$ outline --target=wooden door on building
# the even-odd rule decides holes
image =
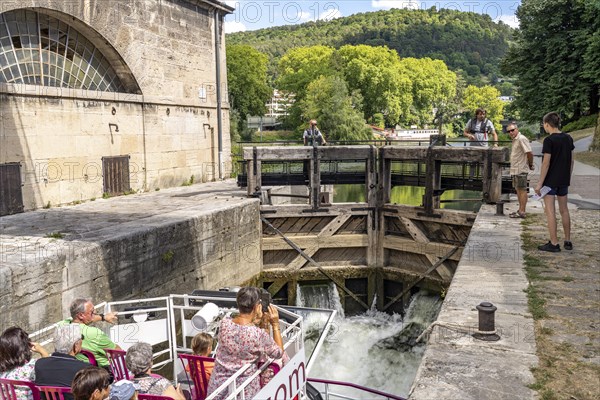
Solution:
[[[111,195],[119,195],[124,193],[130,191],[129,155],[121,156],[102,157],[103,173],[103,192]]]
[[[21,168],[20,163],[8,163],[6,164],[0,164],[0,216],[20,213],[24,211],[24,207],[22,195]]]

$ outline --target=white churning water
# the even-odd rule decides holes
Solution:
[[[404,319],[398,314],[390,315],[372,309],[361,315],[346,318],[342,316],[337,318],[309,376],[339,381],[349,382],[405,397],[408,393],[414,379],[424,351],[424,344],[414,346],[416,337],[435,320],[441,305],[440,297],[419,292],[412,297]],[[333,285],[302,286],[298,289],[300,306],[323,308],[330,308],[337,303],[331,297],[337,297],[338,312],[341,308],[337,291]],[[307,338],[312,336],[310,330],[311,322],[307,320]],[[350,393],[351,389],[342,391],[335,387],[336,392]]]

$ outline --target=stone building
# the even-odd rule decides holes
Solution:
[[[130,192],[150,191],[194,181],[211,181],[226,177],[231,169],[229,123],[223,18],[232,8],[216,0],[3,0],[0,4],[0,215]]]

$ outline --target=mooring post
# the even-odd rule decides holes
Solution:
[[[498,309],[492,303],[486,302],[482,302],[475,307],[478,311],[478,318],[479,322],[478,327],[478,332],[474,333],[472,336],[477,339],[487,341],[496,341],[500,339],[500,336],[497,334],[495,326],[495,311]]]

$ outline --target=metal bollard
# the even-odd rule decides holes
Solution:
[[[476,306],[479,313],[479,324],[478,328],[479,332],[474,333],[472,336],[478,340],[491,341],[496,341],[500,339],[500,336],[496,333],[495,324],[495,311],[498,309],[491,303],[487,302],[483,302]]]
[[[504,205],[504,201],[500,201],[496,203],[496,214],[494,215],[501,216],[499,215],[504,215],[503,207]]]

